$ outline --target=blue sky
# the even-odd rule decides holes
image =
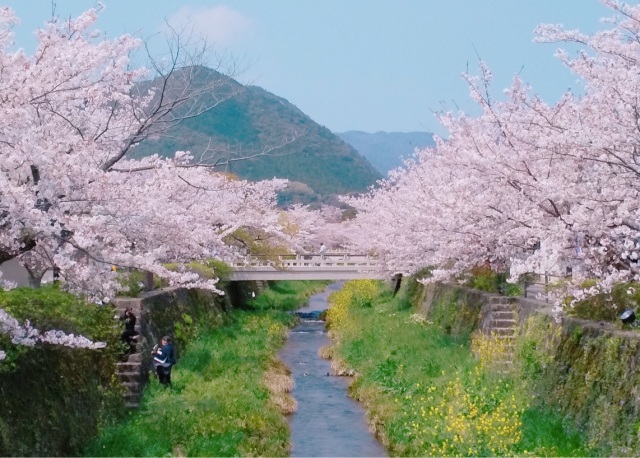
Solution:
[[[237,78],[242,82],[250,82],[288,100],[320,124],[335,132],[351,130],[400,132],[427,131],[443,134],[432,113],[443,110],[474,112],[474,105],[460,74],[468,68],[475,73],[478,66],[478,57],[487,62],[494,74],[494,93],[499,94],[517,72],[547,101],[554,102],[569,86],[579,92],[579,81],[553,57],[556,45],[532,43],[533,30],[538,23],[559,23],[588,33],[607,27],[598,20],[613,14],[596,0],[232,0],[224,2],[203,0],[102,0],[105,7],[97,26],[110,38],[128,32],[147,39],[162,30],[166,20],[177,27],[187,22],[219,51],[232,54],[246,70]],[[16,45],[31,53],[35,45],[32,31],[52,16],[51,0],[0,0],[0,4],[13,7],[22,23],[14,29]],[[54,0],[57,16],[66,17],[96,5],[94,0]]]

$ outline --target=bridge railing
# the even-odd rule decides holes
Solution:
[[[327,253],[323,254],[313,253],[308,254],[284,254],[275,256],[261,255],[248,255],[241,259],[237,259],[228,261],[231,266],[236,269],[252,269],[269,267],[279,269],[292,270],[310,268],[342,269],[349,268],[361,269],[366,268],[376,268],[379,264],[377,257],[366,254],[352,253]]]

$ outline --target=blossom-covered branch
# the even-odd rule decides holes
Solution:
[[[4,310],[0,307],[0,333],[4,334],[9,336],[13,344],[33,347],[38,343],[46,343],[75,348],[100,349],[105,347],[106,343],[92,341],[83,336],[76,336],[73,334],[67,334],[61,331],[55,330],[47,331],[43,333],[32,327],[28,321],[21,325],[16,319],[12,317]],[[0,350],[0,361],[6,358],[6,352]]]

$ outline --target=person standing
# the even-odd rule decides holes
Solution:
[[[315,263],[316,266],[321,266],[325,258],[325,254],[327,250],[327,248],[325,244],[323,243],[321,243],[318,251],[319,257],[319,262]]]
[[[176,364],[175,348],[172,343],[172,340],[170,336],[164,336],[161,341],[161,346],[156,346],[152,352],[153,356],[153,361],[160,384],[171,387],[171,372],[172,366]]]
[[[124,329],[121,335],[121,339],[123,343],[127,345],[125,356],[134,353],[134,337],[138,334],[135,329],[136,321],[136,317],[131,308],[126,308],[123,315],[119,319],[124,322]]]

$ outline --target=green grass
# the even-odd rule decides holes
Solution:
[[[188,344],[172,374],[173,388],[166,389],[153,378],[144,395],[140,410],[131,412],[125,420],[105,428],[99,438],[85,452],[89,456],[288,456],[290,436],[286,419],[270,399],[270,394],[263,380],[264,373],[273,363],[276,353],[285,341],[288,328],[295,321],[292,315],[274,306],[271,310],[235,310],[230,313],[226,324],[215,329],[206,329]],[[324,286],[315,281],[302,284],[275,283],[265,294],[288,298],[290,293],[297,297]]]
[[[278,281],[270,283],[269,288],[259,295],[248,304],[250,308],[257,310],[285,310],[292,311],[305,305],[309,295],[323,290],[332,282],[326,281]]]
[[[332,304],[328,317],[336,345],[328,353],[348,367],[356,370],[358,375],[350,389],[350,395],[366,404],[370,424],[392,455],[413,456],[455,455],[470,456],[533,455],[540,456],[587,456],[590,452],[584,445],[584,439],[565,425],[558,414],[539,406],[516,377],[484,370],[472,354],[468,338],[449,335],[435,323],[415,314],[401,293],[394,299],[381,284],[371,301],[373,282],[349,282],[344,290],[352,289],[349,295],[342,292],[329,296]]]
[[[523,436],[519,448],[523,450],[527,450],[538,456],[600,456],[600,454],[590,449],[585,445],[583,437],[569,425],[565,424],[559,414],[548,409],[536,407],[530,407],[523,413]]]
[[[159,456],[181,454],[201,456],[257,455],[282,456],[287,454],[288,440],[288,429],[286,421],[276,408],[269,403],[269,394],[261,378],[270,360],[285,339],[287,326],[292,319],[289,315],[278,311],[260,312],[233,311],[230,316],[230,323],[220,328],[203,333],[198,339],[190,343],[172,374],[173,387],[165,390],[154,378],[144,395],[141,408],[122,423],[106,428],[99,439],[86,452],[93,456]]]

